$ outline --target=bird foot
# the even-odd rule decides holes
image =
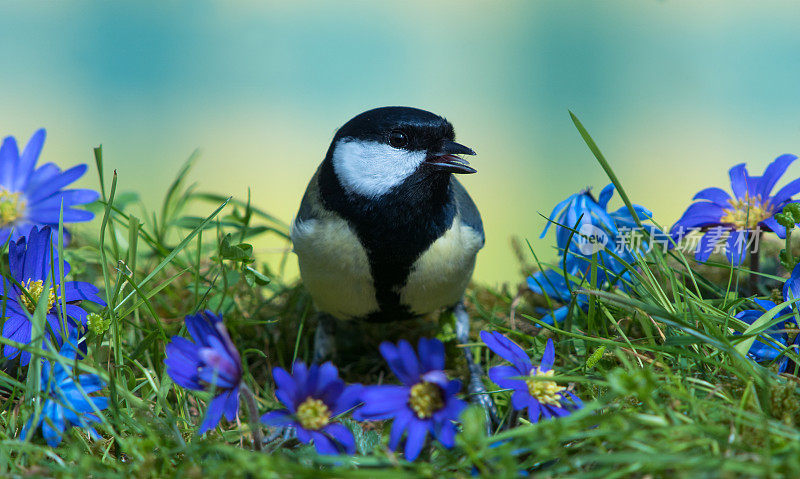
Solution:
[[[470,323],[469,316],[464,306],[463,302],[459,302],[454,308],[456,337],[458,344],[464,346],[463,349],[466,359],[469,371],[468,391],[472,402],[481,406],[485,413],[487,426],[487,433],[491,434],[500,423],[498,418],[496,405],[488,393],[482,379],[484,375],[482,368],[476,363],[471,350],[464,345],[469,344],[469,335]]]
[[[318,319],[318,324],[314,338],[314,345],[312,358],[312,362],[316,364],[321,364],[326,361],[333,360],[336,355],[336,319],[324,313],[320,313]]]
[[[289,441],[296,439],[296,429],[293,427],[283,426],[281,427],[277,427],[271,428],[271,432],[263,439],[263,445],[268,445],[273,444],[277,447]]]

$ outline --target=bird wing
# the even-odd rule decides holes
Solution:
[[[458,211],[462,223],[470,227],[480,235],[482,241],[481,248],[485,242],[485,236],[481,216],[476,206],[464,187],[454,176],[451,183],[453,191],[454,199],[457,205]]]
[[[294,222],[300,222],[312,219],[317,219],[321,216],[325,216],[325,211],[319,196],[319,168],[311,179],[304,194],[297,214]]]

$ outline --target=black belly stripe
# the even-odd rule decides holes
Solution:
[[[363,319],[372,322],[397,321],[414,317],[407,305],[401,304],[399,290],[404,285],[414,263],[428,247],[451,227],[457,211],[450,182],[451,175],[432,178],[420,171],[414,174],[404,183],[378,199],[369,201],[346,194],[334,172],[331,161],[327,158],[321,165],[319,177],[320,196],[325,206],[341,215],[352,227],[367,252],[376,293],[376,297],[380,310]]]

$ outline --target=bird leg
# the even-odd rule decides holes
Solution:
[[[295,427],[281,426],[271,428],[271,432],[263,439],[263,445],[271,445],[270,447],[274,449],[292,440],[296,439],[296,431]]]
[[[312,363],[321,364],[326,361],[335,359],[336,353],[336,336],[337,322],[335,318],[327,314],[320,312],[318,316],[318,323],[314,338],[314,342],[312,359]]]
[[[454,306],[456,339],[457,343],[462,346],[466,359],[469,371],[469,377],[468,390],[472,400],[483,408],[486,416],[488,432],[490,435],[492,430],[498,423],[496,407],[492,399],[488,394],[482,379],[484,374],[482,368],[476,363],[471,350],[464,345],[469,343],[470,320],[462,300]]]

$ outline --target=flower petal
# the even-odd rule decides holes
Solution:
[[[405,386],[387,385],[373,386],[365,387],[361,396],[364,405],[355,412],[353,416],[358,420],[375,420],[388,419],[397,415],[400,411],[408,408],[409,388]]]
[[[687,229],[702,227],[719,224],[724,214],[723,208],[713,203],[705,202],[698,202],[689,206],[682,216],[676,223],[671,230],[673,233],[680,227]]]
[[[87,164],[80,164],[62,172],[54,176],[46,183],[40,185],[35,189],[26,188],[26,195],[29,202],[34,203],[44,200],[60,191],[64,187],[74,182],[82,176],[87,170]],[[95,199],[87,201],[82,201],[79,203],[87,203]],[[76,204],[64,202],[65,206],[69,204]],[[90,190],[80,190],[83,191],[92,191]]]
[[[425,443],[428,434],[429,426],[427,422],[419,420],[412,420],[408,427],[408,433],[405,444],[404,451],[406,460],[413,462],[419,455]]]
[[[522,379],[510,379],[508,378],[523,377],[528,373],[523,373],[511,366],[498,366],[490,368],[488,375],[492,382],[505,389],[513,389],[519,387],[525,383]]]
[[[760,224],[764,226],[769,230],[774,232],[780,239],[785,239],[786,235],[786,228],[778,223],[776,219],[772,216],[760,222]]]
[[[800,179],[795,179],[784,186],[772,197],[771,202],[774,205],[778,205],[783,203],[791,199],[796,194],[800,193]]]
[[[319,454],[328,455],[335,455],[339,454],[339,450],[334,443],[329,437],[322,433],[317,431],[310,431],[309,433],[313,439],[315,448]]]
[[[543,372],[549,371],[552,367],[554,363],[555,355],[554,345],[552,339],[548,338],[541,362],[540,366],[540,370]]]
[[[539,421],[542,414],[542,407],[538,400],[531,398],[528,404],[528,415],[530,423],[535,423]]]
[[[576,199],[578,195],[572,195],[560,202],[554,207],[545,226],[545,227],[540,235],[540,238],[544,238],[550,226],[556,218],[557,215],[570,203]]]
[[[230,392],[231,391],[225,391],[213,398],[211,402],[209,403],[205,418],[202,423],[198,431],[198,434],[202,434],[218,425],[222,417]]]
[[[46,134],[45,129],[39,129],[32,135],[20,156],[19,164],[17,165],[12,182],[10,191],[21,191],[28,181],[33,171],[44,144]]]
[[[343,446],[344,452],[348,454],[355,454],[356,450],[355,441],[353,434],[347,427],[339,423],[334,423],[329,425],[325,428],[325,432],[331,436],[335,442],[342,446]],[[337,448],[337,453],[339,452]]]
[[[726,250],[726,256],[733,267],[734,266],[738,266],[744,262],[747,256],[748,250],[748,244],[749,232],[742,230],[735,230],[730,233],[727,241]]]
[[[729,173],[732,189],[736,198],[740,199],[744,198],[748,191],[747,184],[747,180],[748,174],[745,163],[741,163],[736,165],[729,170]]]
[[[789,301],[792,299],[800,298],[800,263],[793,268],[790,276],[784,284],[782,292],[784,301]],[[792,308],[796,308],[800,307],[795,303]]]
[[[19,152],[17,143],[15,137],[9,136],[4,139],[2,144],[0,147],[0,185],[10,190],[14,182],[14,174],[19,161]]]
[[[380,351],[390,368],[400,381],[407,385],[412,385],[418,381],[419,377],[419,363],[411,345],[406,340],[400,340],[396,346],[389,342],[383,342],[379,347]]]
[[[362,396],[364,387],[359,384],[353,384],[345,387],[343,391],[336,400],[332,412],[335,417],[359,405],[362,401],[361,396]]]
[[[284,405],[288,406],[293,405],[297,402],[301,399],[297,397],[297,387],[291,375],[281,367],[274,367],[272,371],[273,377],[278,391],[281,391],[288,404],[284,402]]]
[[[602,189],[598,197],[597,204],[604,209],[607,209],[607,205],[613,195],[615,188],[612,182]]]
[[[792,162],[798,158],[794,155],[790,154],[785,154],[778,157],[767,166],[760,182],[759,187],[755,194],[760,194],[763,199],[768,198],[775,185]]]
[[[395,419],[392,424],[389,443],[390,450],[395,451],[397,450],[400,441],[409,424],[414,418],[413,414],[408,408],[403,410],[399,411]]]
[[[701,190],[693,198],[693,200],[707,200],[715,204],[724,208],[730,206],[731,197],[729,193],[718,187],[712,187]]]
[[[445,366],[445,349],[443,343],[437,339],[433,338],[423,338],[419,338],[418,347],[420,364],[421,368],[420,373],[422,373],[434,370],[443,370]]]
[[[282,410],[271,411],[261,416],[261,422],[269,426],[284,426],[292,424],[295,424],[293,416],[288,412],[290,411],[284,409]]]
[[[504,359],[512,363],[523,375],[530,371],[532,365],[528,356],[522,348],[513,341],[497,331],[490,332],[482,331],[480,336],[484,343],[496,354],[500,356]]]
[[[695,254],[695,259],[700,262],[706,262],[715,250],[717,245],[724,236],[727,230],[722,228],[713,228],[704,234],[698,242]]]

